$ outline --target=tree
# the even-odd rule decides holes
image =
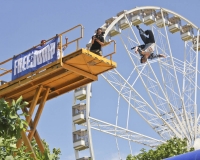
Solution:
[[[171,157],[177,155],[189,152],[194,150],[194,148],[193,147],[188,149],[187,144],[187,140],[186,138],[182,140],[182,139],[174,137],[174,138],[171,139],[157,147],[155,150],[150,149],[148,152],[143,148],[142,150],[141,148],[141,153],[135,156],[129,155],[127,156],[126,160],[160,160],[162,159]]]
[[[43,142],[45,148],[45,152],[43,153],[41,153],[37,144],[34,138],[32,141],[33,142],[31,142],[37,158],[39,159],[37,160],[58,160],[60,159],[59,156],[61,153],[60,149],[53,148],[53,152],[52,150],[53,153],[50,152],[49,146],[45,141],[44,139]]]
[[[31,152],[27,152],[26,149],[27,149],[23,144],[22,147],[18,148],[16,146],[17,141],[21,138],[21,131],[25,131],[28,126],[27,122],[24,120],[26,115],[26,113],[20,113],[23,108],[29,104],[23,100],[21,96],[17,101],[14,100],[10,103],[6,102],[4,99],[0,99],[0,159],[3,160],[21,160],[25,159],[28,160],[32,160],[34,159],[30,156]],[[53,153],[51,153],[48,145],[43,139],[43,143],[45,147],[45,152],[41,153],[35,140],[34,138],[31,142],[37,158],[39,160],[60,160],[59,156],[61,153],[60,149],[53,149]]]

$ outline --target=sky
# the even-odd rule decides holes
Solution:
[[[199,18],[200,12],[199,8],[200,4],[200,0],[184,0],[178,1],[170,0],[166,1],[156,0],[126,0],[122,1],[116,0],[103,0],[99,1],[93,0],[47,0],[36,0],[32,1],[28,0],[0,0],[0,20],[1,24],[0,31],[0,45],[1,61],[2,61],[22,52],[38,44],[43,39],[48,39],[56,35],[79,24],[84,25],[84,37],[80,42],[80,47],[84,48],[97,28],[104,24],[106,20],[123,10],[129,10],[138,6],[156,6],[165,8],[173,11],[192,21],[196,26],[200,26],[200,22]],[[37,128],[42,139],[45,139],[51,148],[60,148],[62,153],[61,160],[75,160],[72,139],[72,115],[73,91],[65,94],[47,102]],[[91,115],[100,119],[114,124],[116,115],[117,95],[111,91],[110,87],[100,75],[99,80],[92,84],[93,95],[91,101]],[[118,154],[114,137],[97,131],[92,131],[92,134],[94,149],[96,160],[104,159],[105,160],[118,160]],[[145,133],[147,135],[156,137],[153,132],[142,120],[136,113],[133,113],[132,121],[135,126],[136,131]],[[120,139],[119,140],[121,156],[124,159],[131,152],[126,149],[127,143]],[[137,154],[143,146],[132,144],[133,154]],[[119,63],[126,63],[121,59],[113,59]],[[70,47],[65,53],[69,53],[74,50]]]

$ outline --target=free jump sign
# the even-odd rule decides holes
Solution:
[[[34,48],[31,49],[24,53],[14,57],[12,61],[12,80],[14,80],[20,77],[36,70],[44,66],[57,60],[58,59],[57,50],[57,45],[58,37],[55,38],[46,44],[45,45]]]

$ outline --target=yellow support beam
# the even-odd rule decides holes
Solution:
[[[30,108],[28,112],[28,116],[26,116],[26,121],[29,126],[30,120],[31,122],[32,115],[36,106],[38,100],[43,87],[41,84],[37,89],[36,88],[35,94],[33,98],[33,100],[30,106]],[[19,141],[18,139],[17,146],[18,148],[21,147],[22,143],[22,139],[20,139]],[[21,134],[23,134],[22,132]]]
[[[31,127],[31,131],[28,136],[29,140],[31,141],[36,130],[37,125],[39,121],[41,115],[44,107],[45,105],[45,103],[49,94],[50,88],[47,88],[44,94],[43,95],[43,96],[38,109],[33,123],[34,124],[30,125]]]
[[[30,108],[28,112],[28,116],[26,116],[26,120],[28,124],[30,123],[32,116],[32,115],[34,111],[38,100],[43,87],[41,84],[36,90],[32,103],[31,102]]]
[[[81,75],[88,78],[94,80],[95,81],[99,78],[97,76],[84,71],[72,66],[65,63],[63,63],[63,67],[66,69],[71,71],[79,75]]]
[[[22,138],[23,140],[25,145],[26,145],[28,150],[32,152],[31,155],[32,158],[34,158],[34,160],[37,160],[37,158],[31,144],[25,132],[23,131],[21,132]]]
[[[41,139],[37,130],[36,128],[34,135],[36,142],[37,143],[39,148],[42,153],[44,153],[45,149],[45,148]],[[26,109],[25,107],[23,111],[26,113],[28,113],[27,107]],[[29,126],[33,126],[33,122],[31,119],[30,124]]]

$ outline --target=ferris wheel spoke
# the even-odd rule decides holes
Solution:
[[[120,95],[119,93],[118,100],[117,111],[116,116],[116,120],[115,124],[117,127],[118,123],[118,118],[119,114],[118,116],[119,112],[119,110],[120,104],[119,106],[120,102]],[[118,142],[118,138],[119,137],[115,136],[116,144],[118,152],[118,155],[121,160],[121,156]],[[131,152],[133,151],[131,150],[130,150]]]
[[[177,75],[175,67],[175,64],[172,57],[172,53],[171,48],[168,37],[168,33],[167,33],[165,24],[164,23],[165,34],[166,36],[169,49],[169,50],[171,61],[172,64],[175,77],[175,80],[179,96],[178,97],[181,101],[181,106],[185,107],[183,106],[185,105],[183,100],[181,96],[180,87],[178,81]],[[187,121],[187,126],[189,127],[186,127],[185,128],[186,132],[187,130],[187,134],[190,138],[191,137],[190,126],[188,122],[188,119],[186,115],[183,115],[185,120]],[[163,16],[162,8],[161,11],[161,12]],[[187,128],[188,128],[190,129],[188,130]],[[183,117],[182,118],[183,120]]]
[[[200,138],[200,115],[199,113],[197,120],[197,137],[195,138]]]
[[[182,111],[180,108],[182,106],[178,105],[177,104],[177,99],[179,99],[179,98],[176,93],[177,92],[172,91],[170,86],[166,85],[165,89],[167,90],[168,89],[167,93],[168,92],[173,93],[171,97],[169,97],[170,101],[170,104],[172,108],[173,108],[175,113],[176,113],[177,118],[180,123],[178,124],[182,124],[181,126],[177,127],[176,125],[176,128],[180,128],[181,127],[183,132],[188,139],[189,139],[190,135],[188,135],[186,128],[184,124],[181,123],[183,122]],[[173,118],[175,120],[172,120],[174,124],[176,124],[176,120]]]
[[[177,115],[180,115],[180,111],[174,106],[178,106],[177,103],[178,99],[180,99],[180,96],[172,89],[170,88],[174,88],[173,85],[173,80],[172,82],[171,77],[169,81],[167,81],[165,80],[163,75],[163,71],[166,70],[169,77],[170,75],[173,78],[175,78],[175,75],[172,74],[171,71],[170,72],[167,66],[166,68],[166,63],[168,67],[169,66],[173,66],[171,65],[165,62],[168,62],[166,61],[162,61],[165,65],[164,67],[159,60],[159,64],[162,77],[163,84],[165,85],[165,92],[167,96],[168,98],[169,96],[167,95],[171,95],[172,93],[173,97],[172,95],[174,102],[174,104],[169,104],[173,106],[172,108],[176,109],[174,111],[174,113],[177,114],[176,116],[175,114],[177,120],[180,125],[179,127],[177,125],[176,128],[179,128],[181,127],[183,132],[184,132],[184,134],[188,137],[187,133],[186,132],[185,127],[182,126],[184,125],[181,125],[181,117]],[[159,37],[160,43],[162,46],[162,48],[166,48],[164,46],[164,43],[161,37],[162,36],[164,36],[162,35],[160,36]],[[158,54],[158,49],[157,49],[159,45],[156,45],[156,51]],[[161,33],[160,30],[157,32]],[[166,78],[166,73],[165,76]],[[161,34],[157,34],[159,35]],[[172,102],[171,100],[170,102]],[[167,82],[169,83],[166,83]]]
[[[138,39],[135,33],[129,20],[125,14],[125,19],[126,19],[129,25],[129,27],[131,30],[137,42],[137,44],[140,44]]]
[[[137,108],[140,108],[146,105],[142,102],[138,101],[134,101],[139,107]],[[156,116],[152,114],[152,115],[148,112],[147,111],[147,115],[151,118],[153,116]],[[127,102],[127,100],[123,94],[120,95],[123,97]],[[159,122],[155,122],[157,128],[157,126],[159,126],[161,125],[157,123]],[[154,125],[151,121],[150,123],[150,126]],[[117,89],[113,86],[113,88],[115,88],[117,92]],[[133,107],[133,105],[131,104],[132,109]],[[140,115],[145,119],[141,114]],[[156,119],[154,117],[152,118]],[[112,84],[110,85],[112,86]],[[134,109],[135,109],[135,108],[134,107]],[[147,123],[148,123],[148,122],[147,121]]]
[[[130,128],[129,127],[129,120],[130,114],[130,110],[131,104],[130,106],[132,96],[130,95],[132,95],[131,92],[131,90],[129,96],[128,109],[127,116],[126,125],[126,129]],[[131,145],[130,140],[128,141],[131,154],[132,156],[132,149]],[[128,136],[128,140],[130,137],[131,136]],[[120,99],[120,94],[119,97]]]
[[[130,54],[134,56],[134,58],[139,59],[139,58],[138,54],[132,54],[132,52],[130,52],[128,48],[127,47],[127,46],[124,41],[121,35],[119,35],[119,37],[123,45],[125,50],[128,54],[129,56]],[[130,60],[133,60],[133,57],[131,57],[132,59]],[[136,66],[132,66],[135,68],[136,68]]]
[[[185,42],[184,63],[184,71],[185,73],[183,77],[183,86],[182,93],[185,106],[183,106],[184,111],[186,118],[188,126],[189,130],[190,129],[190,133],[192,133],[193,132],[191,128],[194,128],[195,126],[195,120],[191,119],[190,120],[190,122],[189,122],[188,117],[191,117],[192,112],[194,115],[195,106],[195,102],[193,101],[195,94],[195,78],[194,80],[195,74],[195,62],[194,64],[196,57],[195,52],[193,52],[193,51],[189,45]],[[192,139],[195,139],[194,134],[190,134],[192,135]],[[192,120],[192,123],[190,123],[191,122]]]
[[[126,51],[128,52],[129,56],[135,67],[135,64],[128,51],[127,47],[126,46],[123,41],[121,37],[121,40],[124,45],[124,47],[125,47]],[[152,97],[150,94],[149,97],[150,97],[156,109],[158,111],[159,109],[157,108],[157,106],[154,101]],[[141,79],[146,89],[147,88],[142,78]],[[150,66],[151,70],[153,72],[152,68]],[[154,73],[154,77],[156,77]],[[182,126],[182,130],[184,130]],[[138,73],[138,75],[141,75]],[[160,88],[162,89],[161,87]],[[180,128],[179,131],[180,131]],[[137,68],[136,68],[137,69]],[[147,90],[148,91],[148,90]],[[149,93],[149,92],[148,92]],[[179,122],[180,123],[180,122]],[[181,125],[181,124],[180,124]]]
[[[137,76],[131,86],[133,87],[139,78],[146,66],[147,65],[143,65],[141,69],[139,71]]]
[[[196,53],[196,62],[195,77],[195,95],[194,99],[195,103],[194,110],[194,117],[195,123],[194,128],[195,132],[194,130],[195,136],[194,136],[196,139],[197,135],[197,128],[198,124],[197,117],[198,116],[197,113],[198,115],[197,108],[197,88],[198,84],[197,86],[198,82],[198,71],[197,73],[198,69],[198,53],[199,55],[198,50],[197,48]],[[197,45],[199,45],[199,38],[200,32],[198,28],[197,33]]]
[[[157,77],[155,73],[153,72],[155,71],[152,71],[154,76],[156,79],[158,83],[158,85],[165,97],[170,107],[170,108],[172,111],[175,117],[177,122],[178,122],[179,126],[178,128],[176,125],[176,127],[180,132],[182,130],[187,137],[186,132],[183,126],[182,125],[180,120],[177,115],[176,110],[174,110],[174,109],[171,104],[171,103],[168,98],[170,98],[164,94],[167,93],[163,91],[161,85],[157,79]],[[158,89],[154,89],[154,93],[156,90]],[[175,101],[176,102],[175,98],[173,98]],[[166,113],[168,113],[167,111]],[[151,66],[150,67],[151,69]],[[162,70],[161,71],[162,73]]]
[[[164,44],[163,41],[161,41],[161,38],[160,39],[161,42],[160,42],[162,46],[164,46]],[[157,50],[158,45],[156,45],[156,50],[158,55],[158,50]],[[156,91],[156,89],[154,89],[154,93]],[[183,129],[183,126],[180,126]],[[178,121],[179,121],[178,117],[177,117]],[[160,64],[160,61],[159,61],[159,64]],[[161,71],[161,74],[162,74],[162,71]],[[173,93],[176,94],[176,92]],[[182,124],[179,122],[179,124]],[[160,34],[161,32],[159,31]],[[164,48],[164,47],[161,47]],[[176,113],[176,112],[173,112]],[[178,128],[178,127],[175,127]],[[159,65],[159,66],[161,66]],[[153,29],[152,29],[153,30]],[[159,35],[159,34],[158,34]],[[163,36],[163,35],[162,35]],[[160,37],[160,36],[159,36]],[[165,52],[165,51],[164,51]],[[164,80],[163,80],[164,81]],[[166,83],[165,84],[166,84]],[[166,85],[167,86],[167,85]],[[171,89],[171,88],[170,89]]]
[[[170,130],[171,130],[178,136],[179,136],[181,135],[161,117],[159,115],[149,104],[145,101],[139,93],[137,93],[125,79],[119,75],[119,72],[118,74],[118,78],[123,80],[124,81],[123,84],[126,83],[126,85],[128,85],[132,91],[136,93],[137,95],[141,100],[138,101],[141,101],[142,100],[145,105],[146,109],[149,112],[145,112],[144,111],[145,115],[143,115],[139,112],[138,112],[137,107],[133,106],[134,109],[146,120],[153,129],[154,127],[154,129],[159,127],[160,123],[163,123],[167,126],[168,126]],[[120,87],[113,84],[111,82],[106,76],[102,75],[111,85],[119,94],[119,89],[116,89]],[[155,119],[156,118],[155,124],[159,122],[159,124],[157,124],[157,126],[152,126],[151,122],[149,123],[150,122],[148,121],[152,119],[152,115],[153,115],[154,115],[153,119]],[[128,103],[128,101],[124,95],[121,96],[124,98]],[[152,112],[152,114],[151,116],[149,113]],[[118,84],[119,82],[120,81],[122,80],[118,80]],[[149,116],[149,119],[147,119],[146,118]],[[112,74],[109,78],[113,76]],[[116,75],[115,73],[114,76],[116,76]],[[115,71],[117,72],[116,69]],[[116,77],[114,78],[117,79]]]
[[[172,57],[173,57],[171,48],[168,36],[168,34],[165,23],[164,22],[164,26],[165,34],[166,38],[169,50],[171,62],[173,67],[174,74],[176,79],[176,82],[178,90],[179,95],[181,98],[180,90],[180,86],[179,85],[177,76],[175,68],[174,61]],[[163,21],[164,21],[163,16],[164,18],[163,14],[163,10],[161,8],[161,12]]]
[[[192,51],[190,46],[189,48],[189,52],[187,52],[187,48],[186,48],[188,45],[189,44],[185,43],[185,60],[184,71],[185,73],[183,77],[183,92],[182,90],[183,97],[185,104],[185,109],[187,112],[186,116],[192,117],[191,116],[191,114],[194,114],[194,110],[193,109],[195,108],[193,99],[195,87],[194,77],[195,73],[195,67],[193,66],[195,57],[191,57],[193,51]],[[196,121],[192,118],[190,119],[191,123],[190,124],[191,132],[193,132],[193,129],[195,125],[193,121]],[[192,135],[193,139],[195,138],[193,133]]]
[[[92,117],[90,117],[91,127],[93,129],[109,134],[123,139],[134,142],[145,145],[151,147],[155,147],[163,143],[165,143],[165,141],[155,139],[148,136],[143,135],[138,133],[121,127],[105,122]]]
[[[175,67],[176,71],[182,74],[184,74],[183,69],[183,64],[180,64],[182,63],[175,58],[173,58],[175,63]],[[169,69],[173,69],[172,65],[169,63],[167,59],[169,58],[167,56],[166,61],[162,61],[162,67],[168,67]]]

